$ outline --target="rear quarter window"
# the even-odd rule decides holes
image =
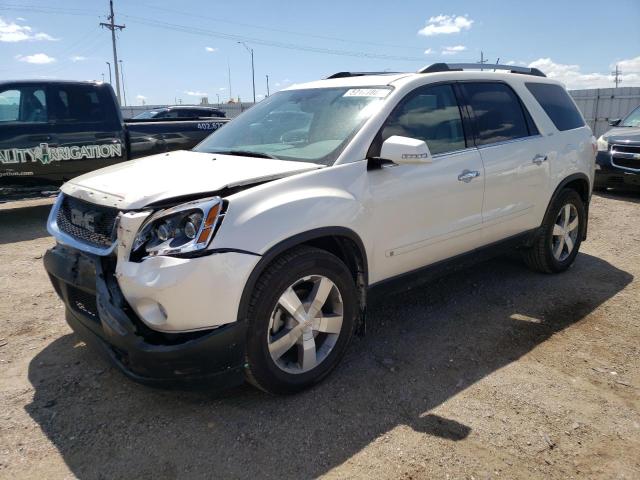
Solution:
[[[526,83],[526,87],[531,93],[552,121],[556,128],[561,131],[569,130],[585,126],[584,120],[573,102],[564,88],[558,85],[539,83]]]

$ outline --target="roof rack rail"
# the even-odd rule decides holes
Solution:
[[[331,75],[325,78],[326,79],[344,78],[371,75],[378,75],[395,74],[399,72],[380,71],[368,72],[350,72],[344,71],[342,72],[338,72]]]
[[[532,68],[509,65],[497,64],[461,63],[450,64],[446,63],[436,63],[421,69],[416,73],[431,73],[453,71],[472,70],[505,70],[514,73],[530,75],[542,77],[547,77],[543,72],[536,68]]]

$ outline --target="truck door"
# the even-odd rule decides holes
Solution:
[[[47,165],[42,156],[42,146],[54,140],[49,116],[49,112],[45,86],[29,83],[21,84],[15,83],[0,89],[0,195],[12,193],[13,187],[21,188],[35,186],[55,185],[55,179],[51,177],[51,167]]]
[[[53,129],[57,142],[54,146],[56,155],[52,161],[64,181],[84,173],[117,163],[127,159],[126,144],[121,116],[114,98],[107,86],[92,84],[58,84],[49,85],[48,98]]]

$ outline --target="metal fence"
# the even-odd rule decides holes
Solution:
[[[574,90],[569,92],[573,98],[588,124],[593,131],[595,136],[600,136],[611,128],[608,124],[609,119],[623,118],[640,104],[640,87],[621,87],[617,88],[590,89],[582,90]]]

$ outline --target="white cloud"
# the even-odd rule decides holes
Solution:
[[[53,57],[51,57],[44,53],[39,53],[25,56],[21,55],[16,55],[16,59],[20,61],[32,64],[49,64],[54,62],[57,60]]]
[[[429,18],[426,26],[418,31],[419,35],[429,36],[459,33],[464,30],[469,30],[474,22],[474,20],[470,19],[466,16],[446,15],[441,14],[437,16]]]
[[[227,89],[224,87],[222,87],[217,90],[221,91],[225,91]]]
[[[38,33],[34,33],[32,28],[26,25],[20,25],[14,22],[8,22],[0,18],[0,42],[12,43],[24,41],[55,41],[57,39],[48,34],[40,32]]]
[[[433,53],[433,49],[431,48],[427,48],[424,52],[425,55],[428,55]]]
[[[186,90],[188,91],[184,91],[185,94],[191,96],[195,96],[200,97],[209,95],[205,92],[199,91]]]
[[[208,52],[212,53],[217,51],[218,49],[219,48],[214,48],[209,46],[205,47],[206,48],[204,49]]]
[[[450,46],[444,47],[441,53],[443,55],[455,55],[459,53],[467,50],[467,47],[462,45],[458,45],[454,46]]]
[[[71,58],[70,59],[73,63],[78,62],[85,61],[87,58],[83,56],[77,55],[69,57]]]
[[[146,96],[139,94],[135,97],[137,101],[138,101],[142,104],[144,104],[146,102],[147,98]]]
[[[548,77],[559,81],[565,84],[568,89],[605,88],[611,88],[615,86],[613,82],[613,77],[610,72],[602,73],[597,72],[589,73],[583,73],[579,65],[571,64],[561,64],[553,62],[551,58],[540,58],[530,63],[528,66],[538,68]],[[640,84],[640,56],[634,58],[619,61],[617,64],[622,72],[622,85],[634,86]],[[615,63],[609,66],[611,69],[615,68]]]

